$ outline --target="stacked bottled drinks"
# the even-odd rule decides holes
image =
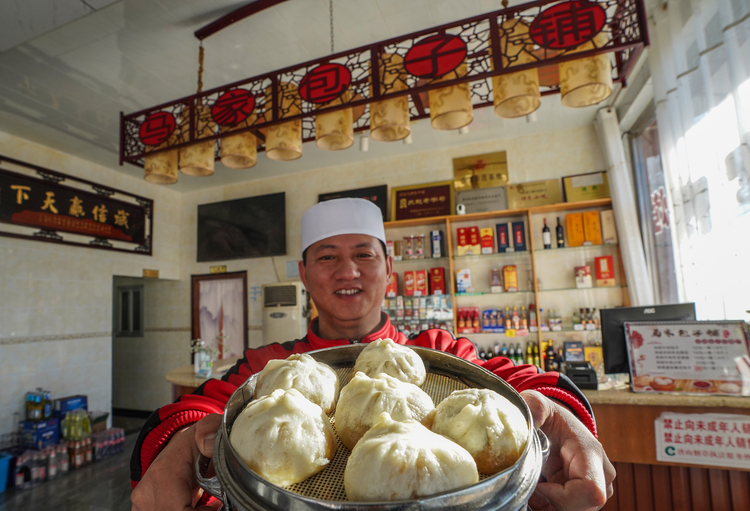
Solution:
[[[124,451],[125,435],[124,429],[120,428],[111,428],[104,431],[96,433],[92,436],[93,446],[93,454],[95,460],[100,460],[113,455]]]
[[[15,486],[18,488],[29,488],[46,481],[51,480],[68,471],[70,467],[68,447],[64,444],[60,444],[41,450],[30,450],[25,452],[18,457],[16,462],[15,477]]]
[[[52,404],[50,391],[37,388],[35,392],[26,392],[26,420],[35,422],[47,420],[52,417]]]

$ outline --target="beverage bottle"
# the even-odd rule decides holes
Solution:
[[[44,420],[51,418],[52,414],[52,404],[50,399],[51,395],[50,391],[45,390],[43,393],[43,416]]]
[[[528,323],[528,319],[526,310],[525,306],[522,306],[520,315],[521,325],[522,329],[527,329],[529,325]]]
[[[538,344],[535,343],[533,346],[533,353],[534,363],[537,367],[541,367],[540,354],[539,348]]]
[[[565,245],[563,229],[562,225],[560,223],[560,219],[558,216],[557,219],[556,233],[557,247],[562,249]]]
[[[543,309],[541,308],[540,307],[539,312],[538,321],[540,330],[545,331],[545,330],[547,326],[544,320],[543,313]]]
[[[595,328],[598,329],[600,326],[600,321],[599,314],[596,309],[597,308],[593,308],[592,311],[592,320]]]
[[[479,311],[474,311],[473,314],[473,320],[472,324],[473,326],[474,332],[480,332],[481,330],[479,315]]]
[[[512,325],[513,329],[519,329],[520,327],[520,318],[518,312],[517,306],[514,306],[514,308],[512,318]]]
[[[549,340],[546,350],[545,357],[545,371],[555,371],[559,370],[559,364],[557,360],[557,355],[555,351],[551,340]]]
[[[551,233],[549,228],[546,223],[546,217],[544,220],[544,225],[542,230],[543,244],[545,249],[551,249]]]
[[[93,448],[91,439],[90,437],[85,439],[85,463],[88,464],[92,462],[93,460]]]
[[[57,476],[58,472],[57,455],[57,449],[54,445],[49,451],[48,462],[48,479],[53,479]]]
[[[526,364],[533,365],[534,363],[533,352],[532,348],[531,343],[527,343],[526,356]]]
[[[27,483],[26,474],[28,471],[27,463],[27,459],[26,452],[18,457],[16,461],[15,472],[14,486],[20,489]]]
[[[458,328],[461,329],[465,328],[466,325],[464,311],[460,310],[459,312],[458,323]]]
[[[524,356],[522,348],[520,342],[516,344],[516,362],[519,366],[520,365],[524,364]]]
[[[529,327],[532,328],[536,328],[537,326],[537,319],[535,310],[535,306],[532,302],[532,304],[529,304],[529,313],[528,311],[529,319]]]
[[[509,306],[506,306],[505,311],[504,317],[505,319],[505,329],[508,330],[512,329],[512,319],[510,311]]]
[[[33,486],[39,483],[39,455],[37,451],[33,451],[30,462],[31,476],[31,482]]]
[[[506,357],[508,357],[508,348],[506,344],[504,342],[501,349],[501,356]],[[512,345],[511,348],[512,350]]]
[[[479,352],[479,358],[483,360],[486,360],[486,353],[484,349],[482,347]]]
[[[67,473],[69,470],[69,457],[67,447],[63,442],[59,446],[59,469],[60,473]]]
[[[516,356],[515,349],[512,343],[511,343],[507,353],[508,358],[515,364],[516,362]]]

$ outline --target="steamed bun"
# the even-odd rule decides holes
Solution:
[[[393,420],[400,421],[409,419],[421,422],[435,408],[431,397],[415,385],[403,382],[384,373],[371,378],[362,372],[357,372],[348,384],[342,389],[335,417],[338,435],[345,446],[352,450],[362,436],[375,424],[380,421],[381,412],[387,412]]]
[[[353,374],[360,370],[371,377],[384,373],[405,382],[420,386],[424,383],[426,376],[426,370],[423,362],[415,351],[405,346],[397,344],[391,339],[385,338],[369,343],[358,356],[353,369]]]
[[[523,452],[528,440],[529,427],[521,411],[506,398],[491,390],[485,389],[467,389],[455,391],[437,406],[432,417],[432,431],[450,438],[463,447],[473,456],[480,472],[488,475],[497,473],[515,464]]]
[[[270,394],[277,389],[296,389],[305,397],[322,408],[326,413],[330,413],[335,407],[339,392],[339,383],[337,374],[328,366],[317,361],[307,354],[294,354],[283,360],[270,360],[265,367],[258,374],[254,395],[255,399]]]
[[[411,420],[401,422],[393,421],[387,413],[383,413],[379,422],[370,429],[359,441],[350,455],[345,469],[344,483],[348,501],[390,501],[419,498],[461,488],[478,482],[478,474],[475,462],[467,451],[447,438],[432,432],[418,422]]]
[[[329,420],[320,406],[311,402],[295,389],[284,390],[278,389],[270,394],[253,401],[242,411],[233,424],[229,440],[238,455],[252,470],[271,483],[280,486],[287,486],[301,481],[323,469],[334,455],[336,448],[336,440]]]

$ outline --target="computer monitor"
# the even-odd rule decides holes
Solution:
[[[613,308],[600,310],[603,354],[605,373],[630,373],[624,328],[623,324],[627,322],[646,321],[688,321],[696,319],[694,302],[677,304]]]

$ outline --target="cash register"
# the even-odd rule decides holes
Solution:
[[[588,390],[597,390],[598,388],[597,373],[589,361],[567,361],[565,364],[565,374],[579,389]]]

